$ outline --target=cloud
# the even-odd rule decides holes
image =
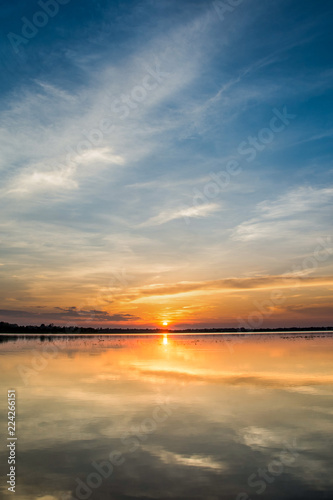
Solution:
[[[314,277],[310,277],[295,275],[283,275],[279,276],[262,276],[246,278],[229,278],[217,280],[212,280],[197,282],[181,282],[173,284],[156,284],[134,289],[133,287],[128,297],[132,300],[137,300],[144,297],[148,297],[168,295],[173,295],[191,293],[201,291],[219,291],[223,292],[268,289],[280,289],[303,287],[319,287],[333,284],[333,276]],[[124,291],[126,297],[129,291]]]
[[[37,194],[42,191],[52,195],[54,191],[70,191],[79,187],[79,182],[84,176],[95,175],[102,167],[114,165],[122,165],[126,162],[122,156],[113,154],[111,148],[105,147],[88,149],[79,154],[69,154],[66,158],[66,165],[62,165],[63,158],[52,158],[52,161],[41,162],[27,166],[20,171],[8,184],[5,193],[7,196],[21,194]],[[93,165],[95,170],[91,171],[89,169]]]
[[[78,183],[73,179],[74,169],[70,167],[65,167],[47,171],[47,170],[36,165],[35,167],[31,167],[21,174],[8,186],[7,195],[35,193],[39,191],[46,191],[48,194],[54,190],[70,190],[78,188]]]
[[[333,202],[333,187],[325,188],[315,188],[308,186],[310,187],[300,187],[281,196],[276,201],[263,201],[257,205],[257,211],[262,214],[262,218],[273,219],[278,219],[286,217],[290,217],[299,213],[311,211],[322,207],[326,207],[329,203]]]
[[[8,309],[4,309],[0,310],[0,315],[4,318],[14,318],[32,320],[35,322],[33,323],[55,320],[58,324],[61,320],[66,321],[92,322],[128,322],[140,319],[138,316],[126,313],[119,313],[111,314],[106,311],[91,309],[79,309],[75,307],[62,308],[60,307],[55,307],[55,311],[50,311],[48,312],[44,311],[40,312]]]
[[[108,312],[99,310],[91,309],[92,310],[86,309],[78,309],[75,307],[64,308],[55,308],[65,312],[64,313],[63,316],[68,316],[72,318],[80,318],[85,319],[87,318],[94,321],[115,321],[113,322],[130,321],[140,319],[139,317],[129,314],[122,313],[116,314],[109,314]]]
[[[34,312],[28,311],[17,310],[13,310],[1,309],[0,311],[0,315],[2,316],[18,318],[24,317],[28,317],[33,318],[38,316],[38,314]]]
[[[288,235],[294,235],[300,232],[305,232],[309,227],[309,221],[315,224],[317,219],[321,220],[330,213],[333,200],[333,187],[326,188],[298,187],[298,188],[280,196],[274,201],[266,200],[257,204],[255,211],[258,215],[254,218],[242,223],[235,228],[232,233],[232,239],[240,241],[249,241],[261,239],[281,239]],[[303,215],[307,214],[306,219]]]
[[[164,224],[173,220],[180,219],[186,220],[190,218],[202,218],[207,217],[212,214],[220,210],[220,205],[213,203],[209,204],[201,205],[197,207],[187,207],[179,209],[172,209],[162,212],[158,215],[151,218],[145,222],[142,223],[136,226],[139,227],[148,227],[160,225]]]
[[[188,58],[190,48],[186,41],[197,34],[198,27],[196,21],[189,20],[184,24],[177,24],[167,35],[160,35],[149,43],[142,44],[132,55],[117,62],[107,62],[109,58],[99,62],[99,67],[92,77],[89,65],[91,54],[80,54],[81,60],[87,59],[81,70],[84,87],[72,85],[65,89],[61,80],[56,83],[41,77],[25,83],[19,92],[13,92],[8,100],[7,108],[2,114],[0,122],[1,131],[0,140],[3,145],[0,160],[9,175],[4,187],[12,194],[19,191],[34,191],[43,184],[45,189],[59,187],[67,189],[77,188],[84,178],[83,172],[71,169],[66,160],[69,151],[76,164],[85,164],[85,175],[96,174],[96,163],[121,165],[135,162],[146,157],[155,150],[158,142],[157,136],[178,126],[178,120],[170,120],[169,114],[165,113],[157,119],[161,107],[191,83],[198,73],[202,51],[199,44],[195,57]],[[139,88],[145,93],[145,98],[136,102],[132,99],[127,104],[121,100],[130,98]],[[72,57],[73,72],[80,63],[80,57]],[[91,150],[83,152],[84,144],[90,143]],[[148,77],[147,90],[142,86]],[[61,163],[66,166],[61,170]]]
[[[333,307],[332,302],[325,302],[323,301],[320,303],[308,305],[289,305],[284,308],[286,312],[291,313],[298,313],[296,314],[312,317],[317,316],[315,317],[329,318],[333,321]]]

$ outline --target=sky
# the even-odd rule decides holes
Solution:
[[[155,1],[19,0],[2,2],[0,25],[0,150],[1,186],[0,320],[21,324],[46,324],[118,327],[159,327],[166,322],[170,328],[317,326],[332,326],[333,254],[332,215],[333,185],[332,170],[333,102],[332,33],[333,5],[331,1],[260,0],[199,1]]]

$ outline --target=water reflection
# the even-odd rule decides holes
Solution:
[[[332,434],[333,354],[333,338],[322,334],[301,336],[286,335],[274,336],[134,336],[21,340],[0,344],[3,392],[12,387],[16,388],[18,397],[18,479],[17,500],[128,499],[256,499],[327,499],[332,498],[333,488],[331,474],[333,455],[330,443]],[[1,398],[1,431],[6,435],[6,402]],[[7,464],[6,452],[1,451],[0,464]],[[2,498],[11,498],[2,483]]]

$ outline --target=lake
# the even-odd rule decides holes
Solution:
[[[0,426],[2,438],[0,463],[2,475],[1,498],[20,500],[71,500],[78,499],[151,500],[155,499],[200,500],[264,500],[333,499],[333,406],[333,334],[317,333],[242,335],[145,335],[44,338],[14,338],[0,344],[1,376]],[[16,414],[15,445],[15,494],[8,490],[5,477],[9,472],[7,438],[7,390],[15,391]]]

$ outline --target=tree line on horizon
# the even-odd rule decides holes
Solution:
[[[260,332],[315,331],[333,331],[333,326],[319,327],[292,327],[270,328],[253,329],[237,328],[203,328],[175,329],[171,330],[159,328],[111,328],[99,328],[75,326],[60,326],[52,324],[47,325],[43,324],[39,326],[35,325],[21,325],[4,322],[0,322],[0,334],[20,333],[25,334],[85,334],[124,333],[189,333],[193,332],[212,333],[237,333]]]

